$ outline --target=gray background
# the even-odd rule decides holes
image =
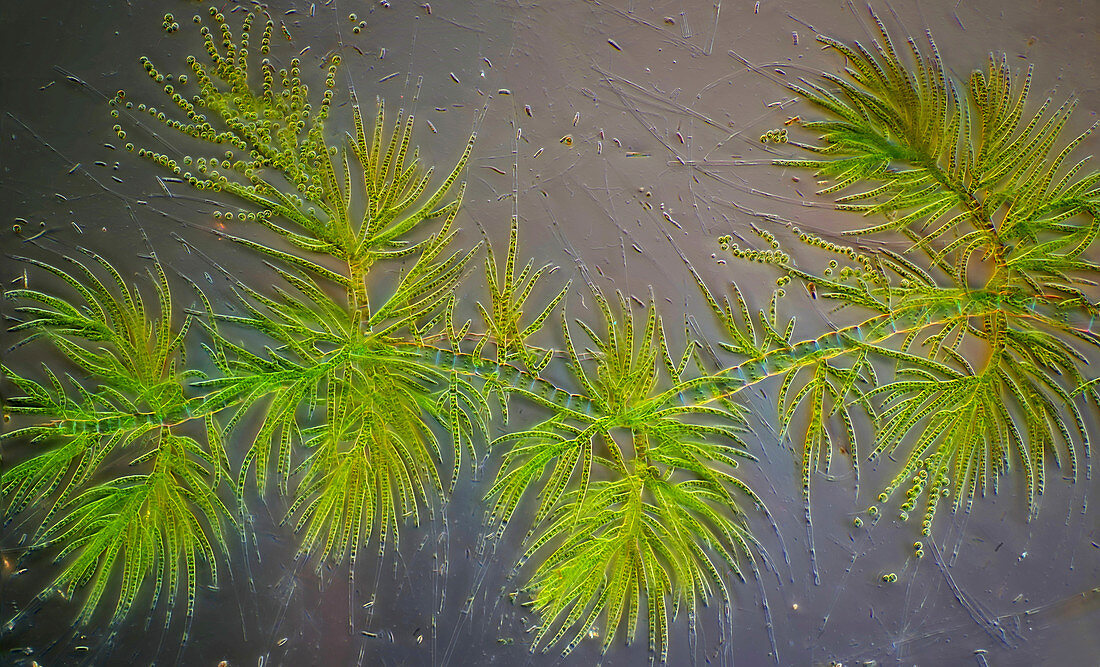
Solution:
[[[730,51],[787,78],[842,66],[813,40],[814,30],[847,40],[867,38],[864,9],[839,2],[723,1],[717,16],[712,2],[434,2],[429,14],[416,3],[331,2],[275,2],[269,12],[292,32],[289,45],[276,29],[274,56],[284,62],[308,45],[302,61],[316,92],[325,77],[318,60],[333,48],[345,56],[339,87],[353,83],[362,102],[381,94],[392,112],[404,104],[422,119],[415,134],[428,163],[449,166],[475,123],[480,135],[469,167],[461,243],[471,245],[487,233],[502,253],[514,200],[521,220],[521,257],[560,265],[555,279],[588,277],[606,290],[621,289],[645,300],[651,289],[671,331],[690,311],[701,335],[718,336],[676,248],[714,288],[735,279],[757,308],[767,305],[775,272],[721,256],[716,237],[768,224],[808,267],[828,261],[792,246],[776,225],[751,213],[775,213],[821,234],[833,234],[860,221],[815,204],[811,177],[770,168],[721,166],[693,169],[675,162],[770,159],[756,138],[795,114],[811,115],[772,81],[744,69]],[[937,535],[943,564],[909,557],[918,527],[882,521],[870,532],[851,526],[892,471],[863,466],[857,500],[851,472],[841,462],[831,480],[815,475],[813,511],[820,585],[811,578],[797,470],[788,445],[774,435],[776,385],[763,385],[756,396],[751,448],[761,459],[740,474],[766,501],[785,540],[781,543],[763,516],[750,517],[778,570],[734,588],[733,624],[720,625],[717,606],[704,611],[697,641],[690,641],[683,617],[672,628],[670,663],[768,664],[771,645],[762,606],[765,595],[782,664],[876,661],[883,664],[1081,664],[1100,652],[1100,556],[1095,479],[1070,485],[1051,469],[1038,520],[1026,522],[1019,477],[1005,479],[998,496],[977,501],[972,515],[941,519]],[[134,276],[145,271],[143,230],[164,262],[205,285],[217,304],[230,300],[227,282],[211,261],[262,287],[273,279],[257,258],[208,234],[217,205],[177,184],[164,191],[149,164],[120,150],[103,97],[125,87],[133,101],[167,102],[137,64],[143,53],[165,70],[181,72],[185,55],[203,50],[191,14],[206,13],[209,2],[5,3],[0,14],[0,204],[4,286],[23,272],[10,256],[52,257],[81,245],[97,250]],[[519,535],[486,545],[480,501],[497,460],[490,457],[481,475],[465,476],[448,508],[419,529],[406,529],[399,555],[362,560],[350,595],[345,568],[321,573],[293,560],[296,538],[277,523],[286,507],[276,497],[258,503],[254,545],[224,568],[221,591],[202,590],[183,664],[486,664],[555,664],[558,654],[530,656],[525,648],[530,616],[503,598]],[[932,30],[945,63],[961,79],[997,50],[1021,68],[1034,64],[1033,104],[1074,94],[1082,100],[1066,136],[1090,126],[1100,106],[1097,82],[1097,6],[1094,2],[962,1],[876,4],[897,37]],[[0,638],[0,662],[100,662],[95,632],[68,629],[75,609],[54,599],[28,626]],[[121,631],[114,659],[173,659],[180,623],[161,634],[162,610],[147,632],[139,621]],[[50,580],[49,561],[36,559],[17,578],[6,565],[0,578],[3,622]],[[809,337],[838,315],[793,288],[783,305]],[[639,664],[647,659],[644,640],[609,653],[606,664]],[[15,216],[49,231],[30,244],[10,229]],[[7,563],[18,557],[19,524],[11,524],[0,539]],[[598,659],[599,641],[584,642],[568,662],[589,665]],[[599,318],[576,288],[567,303],[577,317]],[[4,360],[30,369],[43,352],[32,348]],[[159,29],[166,10],[183,26],[174,36]],[[145,122],[171,146],[187,146],[161,127]],[[361,35],[351,34],[350,11],[369,23]],[[346,130],[346,109],[338,108],[330,131]],[[158,143],[143,130],[126,127],[142,146]],[[518,163],[517,199],[510,198],[512,161]],[[203,251],[208,259],[187,252],[174,233]],[[478,297],[480,261],[467,282]],[[887,586],[879,578],[892,570],[899,581]]]

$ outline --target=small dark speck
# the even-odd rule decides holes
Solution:
[[[999,543],[997,546],[994,550],[996,553],[1004,544],[1004,542]]]
[[[1091,542],[1091,543],[1093,547],[1100,549],[1100,543],[1098,543],[1094,541]]]

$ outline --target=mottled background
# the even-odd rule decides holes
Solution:
[[[514,203],[521,222],[521,256],[559,265],[556,280],[584,279],[646,299],[653,293],[671,331],[687,312],[699,336],[718,336],[681,255],[715,288],[735,279],[756,307],[767,305],[775,272],[721,257],[717,236],[746,233],[751,223],[780,231],[766,212],[827,235],[860,222],[814,203],[812,178],[767,167],[731,164],[771,158],[756,138],[806,110],[771,79],[746,70],[735,54],[763,67],[773,80],[839,69],[842,63],[813,40],[816,31],[848,40],[868,38],[865,8],[838,1],[742,0],[501,2],[432,0],[430,13],[417,2],[297,1],[268,6],[291,33],[290,44],[276,32],[274,57],[284,63],[300,51],[310,82],[323,83],[322,57],[335,49],[345,57],[339,87],[353,86],[362,102],[382,95],[392,111],[403,105],[421,119],[415,136],[429,164],[453,163],[475,124],[479,138],[469,166],[461,243],[469,246],[486,234],[502,251]],[[833,481],[816,475],[813,510],[820,584],[811,575],[796,464],[788,444],[776,441],[774,384],[756,391],[751,449],[761,460],[740,472],[768,503],[784,542],[760,514],[750,519],[778,571],[765,571],[760,582],[735,583],[732,623],[720,628],[718,608],[705,610],[694,642],[682,617],[672,628],[670,663],[773,663],[763,604],[766,596],[780,663],[979,664],[1084,664],[1100,652],[1100,549],[1096,479],[1069,484],[1052,468],[1038,519],[1026,523],[1021,479],[1013,476],[969,515],[943,519],[937,529],[942,560],[910,558],[918,527],[882,521],[870,533],[851,524],[892,471],[863,466],[857,500],[851,470],[837,464]],[[157,183],[155,168],[119,148],[104,97],[123,87],[134,101],[167,102],[137,62],[145,54],[164,70],[180,72],[185,55],[203,50],[191,14],[206,12],[210,2],[5,3],[0,13],[0,206],[3,285],[22,280],[17,255],[49,258],[85,245],[135,275],[145,271],[143,230],[164,263],[206,286],[217,304],[232,301],[220,265],[261,288],[274,277],[255,256],[208,233],[218,206],[179,185]],[[531,656],[526,649],[531,617],[506,598],[518,534],[495,546],[484,542],[482,495],[497,463],[489,456],[480,475],[465,477],[445,512],[404,534],[399,554],[361,559],[354,592],[343,569],[317,574],[293,560],[296,538],[277,523],[286,508],[278,498],[262,503],[246,558],[238,545],[219,591],[202,590],[183,664],[542,664],[564,662],[554,653]],[[875,5],[896,36],[932,31],[945,64],[960,79],[1000,51],[1021,69],[1034,65],[1033,103],[1075,95],[1082,100],[1067,137],[1093,124],[1099,107],[1096,2],[900,1]],[[0,662],[103,662],[96,634],[68,630],[76,609],[55,599],[27,626],[0,638]],[[171,661],[181,623],[162,635],[158,614],[147,632],[139,621],[123,631],[112,659],[148,663],[159,651]],[[39,558],[17,577],[7,565],[0,576],[0,621],[5,621],[50,580],[51,564]],[[827,306],[793,289],[783,305],[809,337],[835,317]],[[128,128],[142,145],[189,146],[162,127]],[[648,658],[644,641],[608,654],[605,664],[638,665]],[[0,538],[6,561],[14,562],[24,527],[12,523]],[[598,640],[582,644],[568,662],[588,665],[598,660]],[[567,305],[577,317],[599,317],[575,288]],[[30,348],[4,360],[29,369],[43,352]],[[165,12],[172,12],[183,29],[169,36],[159,28]],[[331,130],[345,130],[349,115],[337,108]],[[795,248],[798,258],[817,267],[827,260]],[[351,12],[368,23],[361,35],[352,34]],[[10,230],[16,216],[27,219],[31,233]],[[480,281],[476,268],[468,281],[475,299]],[[881,583],[884,572],[897,572],[896,584]],[[190,254],[177,236],[203,251]]]

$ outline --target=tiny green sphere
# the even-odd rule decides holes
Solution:
[[[132,152],[134,151],[135,147],[133,143],[126,143],[125,146],[125,150]]]
[[[873,516],[877,515],[879,510],[877,506],[873,505],[869,507],[867,511],[869,515]]]
[[[882,575],[882,581],[886,583],[893,583],[897,581],[897,575],[893,572]]]
[[[914,552],[915,557],[919,558],[923,558],[924,554],[923,550],[917,549],[919,550],[915,550],[915,554]]]
[[[863,525],[863,520],[858,516],[856,516],[853,520],[853,525],[857,528],[861,528]]]

